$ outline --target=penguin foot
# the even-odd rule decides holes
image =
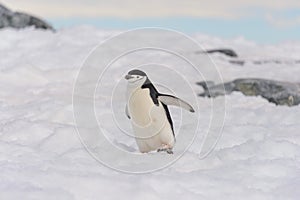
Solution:
[[[170,147],[168,146],[170,145],[162,145],[164,146],[156,151],[158,152],[162,152],[163,151],[169,154],[173,154],[172,148]]]
[[[172,148],[170,148],[165,151],[169,154],[173,154],[173,152]]]
[[[172,148],[167,148],[169,149],[158,149],[157,152],[163,152],[163,151],[169,154],[173,154]]]

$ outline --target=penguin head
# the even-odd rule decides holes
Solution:
[[[130,85],[138,87],[142,86],[148,79],[147,75],[143,71],[135,69],[130,71],[129,71],[127,75],[126,74],[125,78],[128,82]]]

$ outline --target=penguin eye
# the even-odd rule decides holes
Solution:
[[[140,78],[140,76],[137,76],[137,78]]]

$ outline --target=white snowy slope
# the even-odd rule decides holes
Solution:
[[[109,32],[90,27],[83,26],[60,30],[56,33],[39,31],[31,29],[17,30],[5,29],[0,31],[0,195],[0,199],[128,199],[136,200],[175,199],[264,199],[297,200],[300,195],[300,106],[288,107],[271,104],[261,97],[246,97],[238,92],[226,97],[226,115],[222,136],[214,151],[204,159],[199,159],[198,154],[201,141],[197,140],[187,152],[175,164],[156,172],[138,175],[126,174],[107,168],[91,157],[81,144],[76,131],[73,117],[72,96],[73,87],[79,68],[88,54],[96,45],[115,34],[115,32]],[[242,39],[224,40],[202,35],[197,35],[192,37],[206,48],[228,47],[233,49],[245,60],[273,59],[282,60],[282,63],[267,63],[258,65],[248,62],[243,66],[229,64],[227,57],[218,54],[212,55],[225,81],[243,77],[264,78],[286,81],[300,82],[300,62],[293,62],[300,59],[300,43],[287,43],[276,45],[259,45]],[[209,115],[211,99],[199,97],[199,111],[202,119]],[[111,138],[113,142],[121,144],[130,150],[135,151],[136,147],[134,140],[123,137],[119,132],[120,137]],[[108,105],[106,110],[98,111],[104,115],[110,109]],[[180,89],[180,81],[171,86]],[[161,78],[158,68],[158,77],[151,76],[151,80]],[[199,94],[202,90],[196,86],[192,86]],[[183,124],[184,129],[189,131],[188,124]],[[111,74],[113,80],[121,79]],[[107,124],[114,130],[115,124]],[[212,101],[219,101],[225,98],[221,97]],[[130,126],[130,121],[123,121]],[[192,74],[188,74],[192,80]],[[200,123],[200,129],[204,125]]]

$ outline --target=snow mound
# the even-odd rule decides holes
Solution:
[[[19,31],[8,29],[0,31],[1,42],[0,47],[0,106],[0,189],[1,199],[146,199],[265,199],[298,199],[300,195],[299,187],[300,183],[300,106],[290,107],[276,106],[259,97],[246,97],[238,93],[219,98],[226,98],[226,118],[222,136],[215,150],[205,159],[198,159],[198,151],[202,141],[196,141],[183,157],[170,167],[154,173],[139,175],[124,174],[110,169],[100,164],[89,155],[78,139],[73,118],[72,101],[73,85],[82,62],[94,47],[116,33],[84,26],[60,30],[56,33],[26,29]],[[270,63],[263,65],[256,65],[251,62],[243,66],[231,65],[223,55],[212,55],[225,81],[229,81],[236,78],[251,77],[300,82],[300,64],[284,62],[275,66]],[[227,47],[236,50],[244,59],[276,58],[299,59],[300,43],[296,44],[287,43],[274,46],[262,46],[239,38],[229,41],[196,34],[195,39],[206,48]],[[210,99],[198,97],[201,104],[201,116],[208,116]],[[124,140],[127,146],[132,149],[136,148],[133,140]]]

